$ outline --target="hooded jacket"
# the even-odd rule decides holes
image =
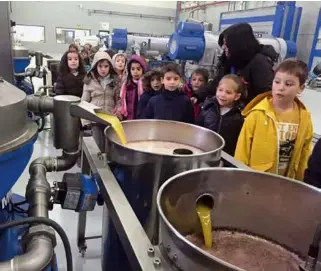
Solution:
[[[190,100],[184,92],[178,91],[171,91],[165,90],[158,95],[151,98],[148,103],[145,112],[145,116],[147,119],[151,119],[168,120],[184,122],[189,123],[194,123],[194,113],[192,104]]]
[[[144,58],[141,57],[136,55],[133,55],[128,62],[127,67],[127,81],[122,85],[120,93],[121,101],[121,114],[128,120],[137,118],[136,117],[136,115],[137,105],[141,95],[143,94],[143,86],[141,78],[139,81],[135,82],[133,79],[130,71],[132,62],[135,61],[139,63],[142,66],[144,74],[147,70],[147,64]]]
[[[113,55],[112,60],[112,65],[115,71],[117,72],[116,69],[116,58],[119,56],[123,56],[125,59],[125,65],[123,73],[118,75],[118,77],[122,85],[125,81],[127,76],[127,72],[126,63],[127,58],[125,53],[115,53],[117,54]]]
[[[224,54],[221,55],[217,65],[217,73],[213,81],[211,81],[195,95],[198,98],[199,102],[203,102],[207,96],[215,96],[217,86],[222,77],[233,72],[241,77],[243,81],[247,86],[248,92],[248,98],[243,102],[248,103],[258,95],[271,89],[274,76],[273,67],[279,56],[271,45],[263,45],[259,44],[254,35],[251,26],[245,23],[241,23],[230,26],[222,32],[219,37],[219,45],[222,46],[224,38],[226,40],[229,52],[232,55],[228,57]]]
[[[220,106],[217,101],[218,100],[214,97],[207,98],[202,107],[200,115],[197,121],[197,124],[218,133],[223,137],[225,141],[225,145],[223,150],[232,156],[234,156],[234,154],[238,138],[244,121],[244,117],[242,116],[241,111],[242,106],[240,103],[236,102],[232,108],[225,114],[221,116],[220,110]]]
[[[310,158],[308,163],[308,167],[305,172],[304,181],[306,183],[312,185],[316,187],[321,188],[321,161],[321,140],[320,138],[314,147],[313,152]]]
[[[97,52],[94,57],[90,70],[84,80],[84,87],[83,94],[81,99],[91,103],[102,108],[106,112],[111,113],[119,107],[120,107],[120,87],[118,79],[113,75],[109,75],[104,78],[99,77],[97,78],[94,71],[96,68],[98,62],[105,59],[111,64],[111,59],[109,55],[105,52]]]
[[[248,104],[242,113],[246,118],[239,137],[235,153],[235,158],[252,168],[259,171],[267,172],[277,174],[278,170],[279,150],[278,133],[276,125],[276,117],[273,109],[270,104],[271,92],[267,92],[258,96]],[[299,126],[294,148],[287,172],[287,177],[299,180],[303,180],[304,172],[307,166],[308,159],[311,153],[313,130],[311,116],[302,102],[296,98],[295,100],[299,109]]]

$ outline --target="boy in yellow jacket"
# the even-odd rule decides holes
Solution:
[[[310,155],[312,146],[313,128],[310,114],[304,105],[296,96],[304,91],[305,82],[308,76],[308,70],[307,66],[304,62],[294,59],[288,59],[281,63],[276,70],[271,92],[264,93],[258,96],[249,103],[242,113],[246,118],[238,140],[237,147],[235,153],[235,158],[244,163],[255,170],[277,174],[299,180],[303,180],[304,172],[307,167],[307,163]]]

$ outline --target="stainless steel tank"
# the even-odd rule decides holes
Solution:
[[[12,52],[14,58],[29,58],[29,50],[25,47],[21,45],[16,44],[16,45],[13,46],[12,50],[13,54]]]
[[[105,129],[106,143],[106,155],[115,176],[123,190],[136,215],[145,229],[148,236],[154,245],[158,243],[159,226],[156,203],[156,197],[159,187],[169,178],[178,173],[191,169],[214,166],[218,166],[221,158],[221,151],[224,145],[224,141],[222,137],[215,133],[207,129],[197,126],[173,121],[151,120],[135,120],[122,122],[128,142],[147,141],[157,141],[172,142],[200,149],[204,153],[187,155],[181,154],[160,154],[143,151],[134,150],[120,144],[112,128]],[[115,247],[111,245],[103,249],[103,254],[104,261],[108,262],[108,268],[113,269],[109,266],[113,266],[119,270],[131,270],[128,267],[120,266],[125,260],[126,256],[122,257]],[[103,235],[107,235],[107,231],[109,227],[103,228]],[[115,262],[118,257],[120,263],[114,265],[110,262]],[[109,236],[106,240],[110,237],[116,235],[109,232]],[[118,255],[106,255],[113,252]],[[178,150],[179,153],[183,153],[183,150]]]
[[[0,154],[12,151],[18,148],[23,145],[27,142],[35,138],[37,134],[37,126],[34,122],[28,121],[27,116],[27,109],[26,94],[22,91],[13,85],[5,81],[0,78],[0,146]]]
[[[279,244],[288,253],[297,256],[300,262],[307,257],[307,253],[317,227],[321,222],[321,191],[305,184],[271,174],[228,168],[210,168],[188,171],[173,177],[163,184],[158,193],[157,200],[158,210],[160,215],[161,243],[164,252],[180,270],[202,271],[217,270],[244,270],[237,266],[233,265],[204,251],[184,237],[189,234],[200,232],[200,225],[195,209],[197,200],[204,195],[214,201],[214,206],[211,213],[213,229],[224,229],[260,237],[272,243],[277,250]],[[236,253],[230,246],[231,255]],[[298,265],[296,268],[287,270],[299,270]],[[281,268],[274,268],[274,270],[285,270]],[[252,247],[254,253],[257,247]],[[215,248],[215,237],[213,247]]]

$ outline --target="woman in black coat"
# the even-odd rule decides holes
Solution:
[[[320,138],[314,147],[313,152],[309,160],[308,167],[305,172],[304,181],[306,183],[312,185],[316,187],[321,188],[321,140]]]
[[[222,32],[219,37],[219,44],[223,51],[217,66],[217,76],[206,86],[196,94],[197,102],[202,103],[207,96],[215,96],[217,85],[223,76],[232,73],[239,75],[247,86],[248,92],[248,96],[244,103],[246,104],[258,95],[271,89],[274,76],[273,65],[278,59],[278,55],[272,46],[259,44],[253,33],[252,27],[246,23],[239,23],[229,27]]]
[[[84,63],[79,53],[74,51],[67,51],[62,57],[61,59],[58,78],[55,86],[54,91],[57,95],[71,95],[75,96],[82,97],[83,87],[83,80],[86,74]]]

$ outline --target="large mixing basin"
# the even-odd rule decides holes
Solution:
[[[135,149],[121,145],[118,140],[113,129],[109,128],[105,129],[106,141],[106,148],[107,160],[111,161],[110,166],[116,178],[120,184],[125,194],[135,213],[153,244],[158,244],[159,223],[157,213],[156,198],[159,187],[169,178],[177,174],[190,169],[213,166],[218,166],[221,158],[221,151],[224,145],[224,139],[217,134],[207,129],[193,125],[173,121],[151,120],[135,120],[122,122],[129,146],[134,142],[143,142],[145,147],[141,150]],[[174,145],[167,154],[154,153],[146,150],[148,146],[152,145],[156,142],[166,142]],[[172,154],[175,148],[175,143],[179,149],[183,147],[189,150],[197,149],[197,153],[187,155],[181,154]],[[118,270],[129,270],[124,267],[117,266]],[[113,259],[120,256],[109,256]],[[116,250],[106,248],[105,251]],[[105,259],[109,258],[104,256]]]
[[[186,239],[186,235],[202,231],[195,209],[196,203],[200,196],[207,194],[214,199],[214,207],[211,213],[212,219],[212,228],[218,228],[231,229],[252,234],[274,242],[280,245],[304,259],[307,255],[308,249],[318,224],[321,223],[321,214],[319,210],[321,203],[321,192],[307,185],[285,178],[274,175],[250,171],[246,171],[229,168],[213,168],[209,169],[201,169],[185,172],[173,177],[163,184],[158,193],[157,204],[161,219],[161,240],[164,251],[180,270],[196,270],[201,271],[218,270],[243,270],[238,267],[228,263],[206,252]],[[276,270],[285,270],[281,268]]]

